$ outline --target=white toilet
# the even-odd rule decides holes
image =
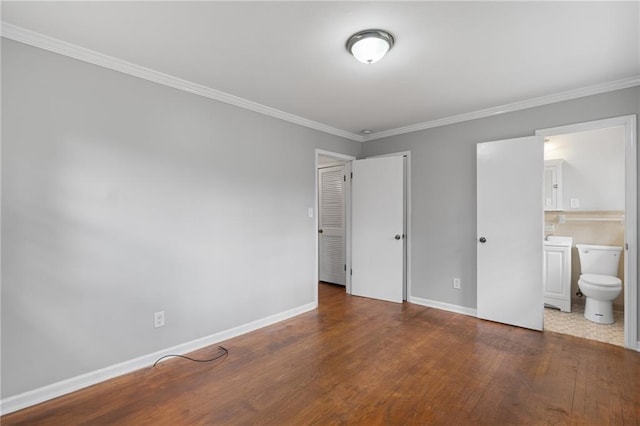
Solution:
[[[621,247],[576,244],[579,254],[581,273],[578,283],[580,289],[586,297],[584,317],[592,322],[604,324],[611,324],[615,322],[613,314],[613,300],[622,292],[622,281],[616,276],[622,249]]]

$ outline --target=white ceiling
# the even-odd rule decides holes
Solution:
[[[593,86],[620,81],[637,81],[640,74],[640,2],[291,2],[2,2],[2,21],[111,56],[357,135],[364,129],[381,132]],[[350,34],[366,28],[382,28],[392,33],[397,43],[387,56],[374,65],[359,64],[344,48]]]

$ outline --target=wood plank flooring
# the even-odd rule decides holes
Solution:
[[[158,425],[205,425],[248,424],[290,425],[325,424],[533,425],[640,424],[640,353],[607,344],[549,332],[534,332],[411,304],[396,304],[345,295],[343,287],[320,284],[320,309],[222,343],[230,352],[226,359],[204,364],[175,359],[91,387],[3,417],[1,425],[73,425],[77,424]],[[217,353],[217,346],[193,352],[192,357],[207,358]]]

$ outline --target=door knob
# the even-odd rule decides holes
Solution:
[[[318,231],[321,235],[323,233],[323,229],[319,229]]]
[[[480,243],[486,243],[487,239],[484,237],[480,237],[479,240]]]
[[[401,235],[397,234],[396,234],[394,238],[397,240],[400,240],[401,239]]]

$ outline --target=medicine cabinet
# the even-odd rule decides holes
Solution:
[[[563,160],[559,159],[555,160],[544,160],[544,211],[563,211],[563,198],[562,191],[563,187],[562,176]]]

